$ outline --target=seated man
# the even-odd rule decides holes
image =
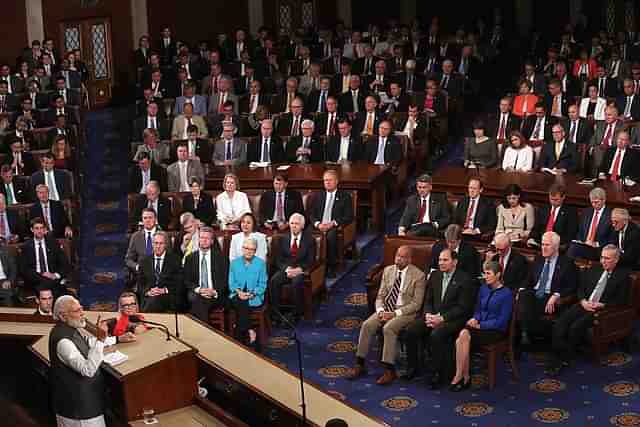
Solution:
[[[549,321],[545,320],[545,316],[558,312],[560,298],[575,293],[577,272],[574,262],[566,256],[559,254],[560,236],[553,232],[545,232],[542,237],[542,254],[537,256],[530,269],[528,278],[519,292],[517,308],[521,337],[520,344],[525,345],[530,344],[529,333],[542,334],[549,326]]]
[[[188,138],[188,127],[194,125],[198,127],[198,134],[200,138],[208,138],[208,131],[207,126],[202,116],[196,115],[194,113],[194,106],[190,103],[185,103],[183,107],[183,112],[175,117],[172,124],[171,137],[172,140],[182,140]]]
[[[403,154],[402,151],[402,145],[397,137],[391,134],[393,127],[390,120],[383,120],[378,127],[379,135],[375,135],[369,138],[365,144],[365,160],[371,164],[380,165],[390,165],[395,166],[402,161]]]
[[[150,181],[158,181],[162,191],[167,191],[167,184],[166,169],[151,161],[149,154],[145,152],[140,154],[136,165],[130,166],[129,171],[129,192],[144,194]]]
[[[12,165],[5,164],[0,167],[0,174],[2,178],[2,182],[0,185],[0,192],[5,195],[5,198],[8,206],[25,203],[29,202],[30,197],[25,180],[21,179],[16,179],[13,172]]]
[[[306,220],[302,214],[294,213],[289,220],[289,233],[285,234],[278,240],[279,244],[272,249],[274,273],[270,282],[271,306],[276,313],[280,307],[280,296],[282,286],[289,284],[294,288],[295,298],[295,305],[294,322],[302,317],[304,304],[304,271],[308,271],[315,261],[316,257],[316,240],[310,232],[303,232]],[[275,324],[280,324],[280,317],[272,317]]]
[[[494,245],[486,253],[486,261],[490,261],[497,262],[500,268],[501,275],[501,279],[504,285],[514,291],[520,288],[527,278],[529,273],[529,266],[526,258],[512,247],[509,235],[505,233],[497,233],[494,238]]]
[[[143,312],[162,312],[175,311],[180,304],[178,300],[182,287],[182,266],[180,258],[174,253],[167,250],[169,244],[166,232],[159,231],[153,235],[153,252],[151,256],[147,256],[142,259],[138,287]]]
[[[591,207],[582,210],[580,217],[578,233],[576,234],[575,239],[578,243],[572,242],[568,250],[567,255],[572,258],[584,258],[595,260],[599,259],[599,250],[609,242],[612,231],[611,222],[611,208],[606,207],[606,191],[600,187],[596,187],[590,191],[589,196]]]
[[[600,265],[595,264],[590,269],[580,276],[577,294],[579,302],[575,304],[563,313],[553,325],[552,334],[553,357],[548,369],[550,373],[556,374],[574,359],[577,347],[586,336],[589,328],[593,326],[595,313],[605,308],[628,305],[630,304],[630,293],[631,287],[630,270],[618,265],[620,258],[620,251],[615,245],[606,245],[601,252]]]
[[[170,147],[167,143],[160,141],[158,132],[156,129],[148,128],[143,131],[143,144],[138,146],[132,161],[136,162],[139,161],[141,153],[147,153],[152,161],[157,165],[160,166],[168,164],[170,159]]]
[[[4,162],[4,164],[9,165],[15,175],[19,175],[30,176],[35,173],[38,169],[32,153],[28,151],[25,151],[25,148],[22,139],[11,139],[9,147],[10,149]]]
[[[412,323],[421,307],[424,299],[425,285],[425,273],[412,263],[411,256],[411,248],[407,246],[401,246],[396,252],[394,265],[389,265],[384,269],[376,301],[376,313],[372,314],[361,326],[356,355],[357,361],[348,378],[354,379],[366,374],[365,361],[369,348],[371,339],[381,328],[384,336],[382,363],[385,369],[384,374],[375,382],[379,385],[387,385],[394,381],[397,376],[395,369],[396,345],[399,332],[406,326]]]
[[[350,193],[338,189],[338,176],[335,170],[329,169],[324,172],[323,177],[324,190],[315,193],[313,197],[310,211],[310,219],[314,228],[326,233],[327,245],[327,275],[331,277],[335,276],[337,261],[337,229],[341,226],[345,226],[351,224],[354,220],[353,205]]]
[[[476,287],[471,277],[462,270],[457,268],[457,255],[449,249],[445,249],[439,253],[439,269],[430,274],[426,287],[426,294],[423,305],[418,317],[408,327],[406,337],[407,360],[408,364],[407,379],[412,379],[421,367],[422,356],[418,353],[419,341],[426,340],[426,344],[430,347],[432,375],[430,385],[432,389],[438,389],[444,382],[448,383],[453,373],[453,359],[450,355],[453,341],[473,313],[476,294]]]
[[[211,149],[209,145],[209,140],[204,138],[199,137],[198,131],[198,127],[194,125],[190,125],[187,129],[187,137],[183,142],[187,145],[188,151],[188,159],[197,160],[203,164],[207,164],[211,162]],[[170,153],[170,161],[173,162],[177,161],[177,145],[175,144],[171,146]]]
[[[54,300],[54,296],[52,290],[47,288],[41,288],[36,290],[36,298],[37,308],[34,314],[44,316],[52,316],[54,311],[52,311]]]
[[[203,322],[208,323],[210,310],[218,308],[224,308],[227,303],[228,275],[228,257],[223,256],[212,228],[208,227],[201,227],[199,231],[198,250],[186,257],[184,264],[184,282],[190,306],[190,312]]]
[[[265,261],[255,256],[258,243],[253,237],[246,238],[242,245],[243,256],[235,258],[230,264],[229,279],[229,299],[231,304],[236,312],[237,325],[236,338],[242,342],[252,347],[256,347],[256,331],[250,328],[250,309],[260,307],[263,303],[268,279]]]
[[[536,218],[533,229],[531,230],[527,244],[529,246],[540,246],[542,234],[546,232],[553,231],[559,235],[561,239],[561,245],[566,247],[576,235],[578,221],[576,209],[572,206],[565,204],[566,192],[565,187],[555,182],[549,188],[548,195],[549,203],[541,208],[536,208]]]
[[[362,142],[359,136],[352,135],[352,125],[348,118],[338,119],[338,134],[330,136],[326,139],[325,160],[329,162],[354,162],[362,159],[363,153],[363,149]]]
[[[427,265],[427,269],[431,271],[438,270],[439,266],[439,255],[442,250],[449,249],[457,255],[457,268],[465,272],[473,279],[480,277],[482,264],[481,256],[475,247],[467,241],[463,240],[462,227],[456,224],[450,224],[446,229],[444,233],[444,240],[440,240],[433,245],[431,253],[431,259]]]
[[[200,182],[205,182],[205,177],[204,170],[199,160],[189,158],[188,146],[186,142],[180,142],[177,146],[177,161],[167,167],[168,189],[171,192],[190,192],[190,178],[197,177]]]
[[[33,218],[31,221],[31,230],[33,234],[33,238],[24,243],[19,261],[21,275],[24,279],[25,285],[28,289],[32,289],[47,288],[52,289],[56,297],[66,293],[64,285],[66,281],[65,277],[70,270],[68,261],[63,251],[58,243],[54,238],[47,236],[47,228],[45,222],[42,218]]]
[[[631,221],[631,217],[627,209],[617,208],[613,208],[611,215],[611,224],[613,229],[608,243],[617,247],[620,253],[618,266],[633,270],[640,264],[640,227],[635,223]]]
[[[121,293],[118,299],[118,307],[119,317],[111,319],[106,321],[109,336],[115,337],[117,342],[131,342],[136,340],[135,335],[143,333],[148,329],[140,322],[144,321],[144,316],[138,312],[138,304],[136,294],[132,292],[126,291]]]
[[[23,221],[21,217],[16,210],[8,210],[6,205],[5,196],[0,193],[0,238],[7,243],[16,243],[23,237],[25,233]]]
[[[286,144],[286,156],[289,162],[296,163],[323,162],[324,158],[324,145],[314,134],[314,122],[309,119],[304,119],[301,124],[302,134],[301,136],[292,136]]]
[[[461,226],[463,229],[462,233],[467,236],[472,236],[483,235],[495,231],[497,221],[495,204],[488,198],[482,197],[483,183],[480,178],[471,178],[468,183],[468,193],[463,199],[459,201],[456,207],[452,222]]]
[[[17,271],[18,271],[15,258],[8,249],[6,245],[0,245],[0,303],[11,306],[14,303],[12,299],[16,289],[16,284]]]
[[[142,260],[145,256],[152,256],[153,246],[153,237],[159,230],[156,219],[156,211],[150,208],[144,208],[141,214],[142,228],[131,235],[125,259],[125,264],[133,275],[139,271]]]
[[[155,181],[150,181],[147,186],[145,194],[140,194],[136,200],[133,211],[133,218],[138,221],[141,216],[144,208],[150,208],[154,210],[156,214],[157,222],[162,229],[166,230],[170,221],[171,211],[171,206],[168,199],[160,195],[160,191],[159,184]]]
[[[431,176],[425,174],[418,177],[416,182],[417,194],[411,196],[407,199],[398,230],[398,235],[425,236],[438,237],[441,233],[449,224],[449,213],[448,202],[444,195],[432,194],[432,181]]]
[[[245,164],[247,160],[247,148],[245,142],[234,136],[236,130],[235,125],[228,123],[224,123],[223,126],[222,138],[214,143],[212,162],[217,166],[240,166]]]
[[[260,199],[259,212],[259,223],[270,229],[282,231],[286,231],[289,228],[287,218],[296,213],[305,214],[301,193],[296,190],[287,190],[288,182],[288,177],[284,174],[278,173],[274,176],[273,183],[273,190],[266,190],[262,195]]]
[[[600,165],[599,174],[599,179],[608,179],[615,182],[621,179],[628,178],[635,180],[640,176],[640,169],[638,163],[639,159],[636,149],[629,149],[631,140],[629,131],[619,131],[615,138],[616,144],[607,149]]]
[[[38,185],[45,184],[49,189],[49,198],[55,201],[59,201],[70,198],[71,188],[71,183],[68,182],[67,175],[61,169],[54,169],[54,158],[52,152],[47,152],[41,156],[41,162],[42,170],[36,172],[31,175],[30,184],[32,189],[36,189]]]
[[[565,130],[561,124],[555,124],[552,128],[552,134],[553,142],[548,142],[544,144],[541,154],[540,159],[538,163],[541,169],[548,169],[553,170],[557,174],[572,173],[576,172],[578,164],[578,157],[576,145],[568,141],[565,137]]]
[[[32,205],[29,212],[29,219],[39,218],[43,219],[51,236],[55,238],[73,238],[73,232],[66,212],[63,204],[59,201],[50,199],[49,190],[46,185],[40,184],[36,186],[37,202]]]
[[[260,162],[276,164],[285,162],[286,160],[285,152],[283,144],[279,136],[273,133],[273,120],[269,119],[264,119],[260,124],[260,134],[256,140],[256,142],[247,146],[247,162]]]

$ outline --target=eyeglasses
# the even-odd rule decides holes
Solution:
[[[136,307],[137,305],[137,303],[131,303],[127,304],[123,304],[122,303],[121,308],[129,308]]]
[[[243,246],[243,249],[249,251],[256,251],[256,248],[254,247],[249,247]]]

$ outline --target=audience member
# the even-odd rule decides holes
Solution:
[[[49,234],[53,237],[58,238],[73,238],[73,231],[70,225],[69,217],[62,202],[51,199],[48,186],[40,184],[35,187],[37,201],[31,206],[28,217],[32,220],[36,218],[40,218],[44,220]],[[16,221],[13,229],[14,233],[19,232],[20,228]]]
[[[233,235],[230,243],[229,254],[229,259],[232,263],[234,259],[243,255],[243,242],[250,238],[256,241],[256,247],[254,251],[254,255],[266,262],[267,254],[267,244],[266,237],[264,234],[257,231],[258,225],[255,216],[249,212],[244,214],[243,214],[240,220],[240,232]]]
[[[216,198],[216,211],[217,219],[222,229],[227,229],[238,230],[240,219],[246,213],[251,213],[251,208],[246,193],[240,191],[240,185],[238,177],[231,173],[227,173],[223,179],[223,191]]]
[[[288,189],[288,177],[284,174],[278,173],[274,176],[273,183],[273,190],[268,190],[264,191],[260,199],[259,212],[260,220],[260,224],[269,229],[276,231],[286,231],[288,228],[288,220],[294,212],[304,215],[305,211],[303,205],[302,196],[299,191]]]
[[[143,258],[139,272],[139,292],[143,312],[164,312],[176,310],[180,304],[178,300],[182,287],[182,271],[180,258],[169,250],[170,244],[168,235],[162,231],[158,231],[153,235],[152,254]]]
[[[205,182],[204,170],[199,160],[189,158],[189,153],[187,143],[182,142],[177,145],[177,161],[167,167],[168,189],[171,192],[189,192],[191,179],[196,178],[201,182]]]
[[[432,194],[431,176],[425,174],[418,177],[416,183],[417,194],[407,198],[404,211],[400,220],[398,231],[398,235],[425,236],[438,237],[449,224],[450,218],[449,213],[448,202],[444,195],[436,194]]]

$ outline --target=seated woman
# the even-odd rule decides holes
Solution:
[[[222,230],[238,230],[240,219],[244,213],[251,212],[251,208],[246,193],[239,191],[239,180],[235,174],[227,173],[223,180],[223,192],[216,197],[216,212],[218,221]]]
[[[581,49],[579,53],[579,58],[574,62],[573,71],[573,75],[579,81],[580,94],[584,96],[585,91],[585,87],[588,81],[593,80],[596,76],[596,70],[597,64],[595,59],[589,57],[589,54],[586,49]]]
[[[242,342],[260,352],[259,343],[256,339],[256,331],[250,328],[250,309],[259,307],[263,304],[267,283],[266,263],[255,255],[258,244],[255,238],[246,238],[242,246],[243,255],[230,262],[228,283],[230,292],[229,299],[236,312],[237,320],[236,337]]]
[[[183,211],[190,212],[205,225],[211,225],[216,215],[216,211],[212,196],[207,193],[202,192],[203,184],[199,177],[193,177],[189,178],[190,194],[185,195],[182,202]]]
[[[512,131],[510,137],[510,143],[505,150],[502,163],[502,169],[511,172],[528,172],[532,170],[534,156],[533,149],[527,144],[523,135],[518,131]]]
[[[524,120],[527,116],[535,114],[535,106],[540,98],[531,92],[532,86],[530,80],[524,79],[520,81],[518,86],[519,90],[518,94],[515,98],[512,113],[521,119]]]
[[[474,137],[466,138],[464,148],[464,167],[481,167],[490,168],[497,165],[498,157],[497,143],[495,138],[490,138],[485,135],[486,127],[483,121],[477,120],[473,122],[473,129]]]
[[[496,233],[501,232],[508,234],[511,240],[527,240],[529,234],[534,225],[535,219],[535,214],[533,206],[529,203],[523,203],[521,200],[522,189],[516,184],[510,184],[504,189],[505,199],[497,208],[497,220]]]
[[[238,257],[242,256],[243,252],[242,248],[244,243],[247,239],[252,238],[256,240],[257,244],[255,255],[256,256],[266,262],[267,250],[267,244],[265,234],[256,231],[256,221],[255,216],[251,213],[245,213],[240,220],[240,233],[233,234],[230,245],[229,258],[230,262]]]
[[[65,135],[57,135],[52,144],[51,149],[54,159],[54,168],[59,169],[65,169],[71,171],[74,169],[75,163],[72,157],[71,148],[67,143]]]
[[[460,332],[455,343],[456,372],[451,382],[450,391],[458,392],[469,388],[471,384],[470,371],[470,355],[471,347],[479,347],[496,343],[505,338],[507,333],[512,311],[513,303],[512,290],[503,285],[499,263],[493,262],[484,262],[483,269],[484,284],[479,288],[476,307],[473,317],[467,321],[465,328]]]
[[[587,89],[588,97],[581,99],[579,107],[579,117],[593,121],[605,121],[605,110],[607,106],[606,99],[598,96],[598,86],[595,84],[589,84]]]
[[[116,337],[118,342],[127,342],[135,340],[135,335],[145,332],[148,329],[140,322],[144,320],[144,316],[138,312],[138,305],[136,293],[126,291],[122,293],[118,300],[118,310],[121,315],[117,318],[107,320],[108,335]]]

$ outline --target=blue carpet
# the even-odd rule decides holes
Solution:
[[[128,120],[128,113],[124,110],[104,110],[86,114],[86,134],[85,183],[82,193],[82,207],[80,217],[80,296],[84,307],[109,310],[113,308],[118,296],[124,287],[124,273],[123,262],[126,251],[127,212]]]

